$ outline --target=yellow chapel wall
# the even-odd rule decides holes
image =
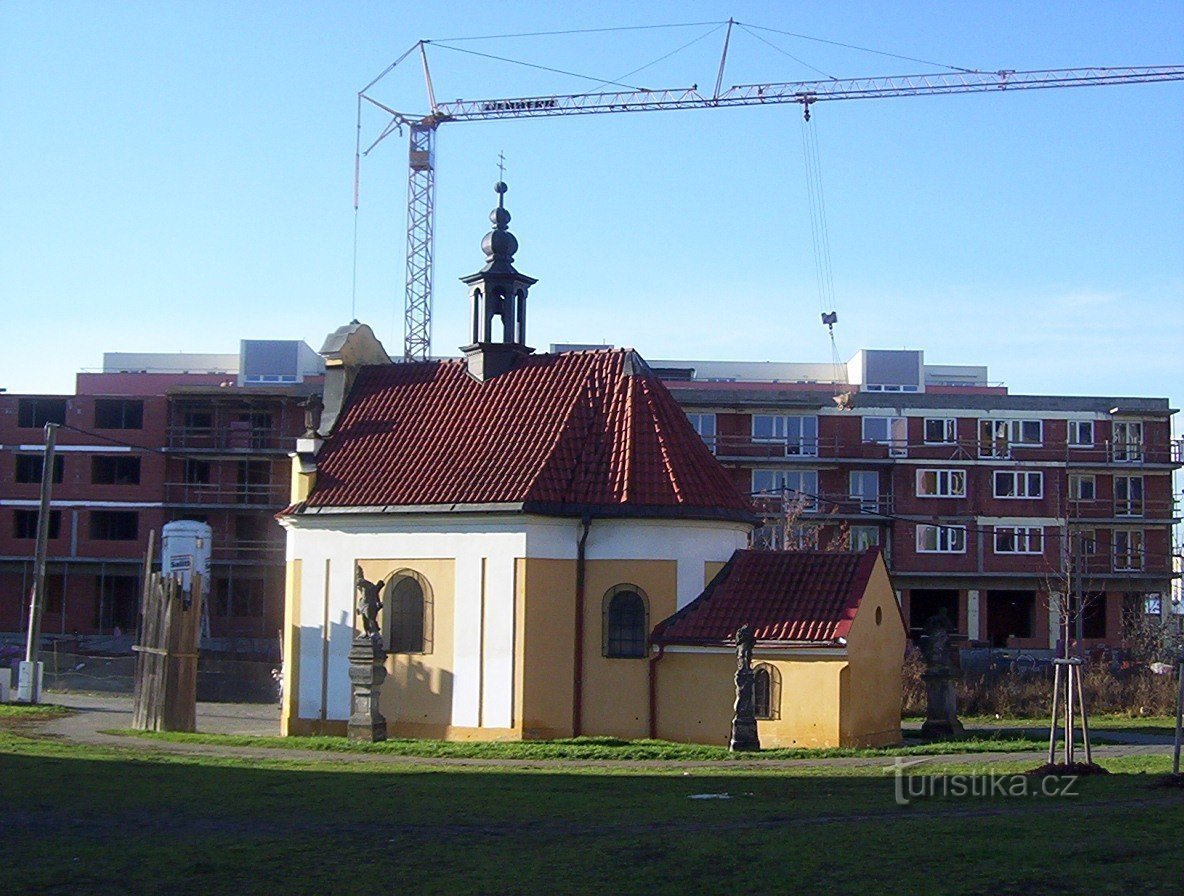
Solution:
[[[518,558],[517,565],[520,647],[516,652],[516,703],[524,738],[551,739],[572,736],[576,566],[575,560]]]
[[[425,636],[430,638],[431,651],[420,654],[389,654],[385,663],[388,675],[380,695],[380,710],[388,720],[390,735],[400,737],[447,737],[451,732],[454,658],[455,561],[451,558],[438,559],[380,559],[358,560],[357,564],[369,581],[381,581],[385,584],[395,573],[405,570],[416,572],[427,581],[431,590],[430,629],[425,627]],[[387,606],[379,613],[382,630],[387,631]]]
[[[907,638],[894,592],[882,558],[875,565],[866,591],[848,634],[849,667],[843,680],[842,746],[877,746],[895,744],[901,742],[902,664]]]
[[[657,708],[657,737],[682,742],[727,745],[734,710],[736,661],[734,652],[685,652],[668,649],[656,664]],[[840,680],[847,660],[834,656],[788,658],[773,651],[756,651],[753,665],[766,664],[774,668],[773,680],[781,684],[773,692],[775,718],[758,720],[758,735],[762,748],[839,746],[840,742]]]
[[[285,597],[282,654],[284,658],[282,665],[282,698],[280,728],[281,736],[298,733],[293,730],[293,720],[297,719],[300,641],[300,605],[302,562],[299,558],[287,561],[285,576]]]
[[[582,734],[645,739],[649,734],[649,656],[638,658],[612,658],[604,656],[604,597],[615,586],[628,584],[640,587],[648,600],[647,636],[654,625],[677,611],[677,563],[673,560],[595,560],[587,562],[584,616],[583,660]]]

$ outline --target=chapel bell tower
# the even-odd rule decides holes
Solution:
[[[533,352],[526,344],[526,301],[529,290],[538,280],[519,273],[513,266],[513,259],[519,244],[507,227],[511,216],[504,206],[504,195],[508,188],[501,180],[493,188],[498,195],[498,205],[489,215],[494,228],[483,238],[482,247],[487,259],[481,271],[460,279],[469,287],[470,305],[470,344],[462,347],[470,375],[482,381],[495,377],[511,369],[519,359]],[[494,321],[500,319],[500,328]]]

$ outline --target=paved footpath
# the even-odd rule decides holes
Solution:
[[[384,753],[360,753],[170,742],[100,733],[105,730],[131,728],[133,699],[129,696],[84,694],[48,691],[45,702],[73,708],[74,714],[48,721],[41,730],[46,734],[82,743],[192,755],[337,764],[424,765],[454,765],[484,767],[552,768],[603,767],[672,770],[729,771],[805,767],[851,767],[892,768],[893,757],[856,757],[783,760],[683,761],[601,761],[477,759],[407,757]],[[197,729],[203,733],[273,736],[279,735],[279,708],[272,704],[197,703]],[[1173,741],[1170,736],[1139,733],[1128,743],[1094,746],[1095,759],[1148,755],[1171,755]],[[909,761],[955,762],[970,765],[986,765],[992,762],[1030,762],[1034,767],[1047,760],[1045,751],[1010,753],[979,753],[905,758]],[[1120,737],[1109,731],[1103,735],[1112,742]],[[1047,737],[1047,731],[1031,730],[1036,736]]]

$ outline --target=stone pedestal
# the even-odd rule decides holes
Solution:
[[[738,669],[735,676],[737,696],[736,697],[734,717],[732,721],[729,747],[731,751],[760,751],[754,704],[754,673],[751,667]]]
[[[349,655],[349,676],[351,684],[351,713],[347,727],[348,739],[372,742],[384,741],[387,737],[387,722],[378,709],[381,685],[386,677],[384,662],[386,654],[379,636],[359,635],[354,639]]]
[[[957,719],[954,686],[954,673],[949,668],[940,668],[927,671],[921,675],[927,690],[927,713],[921,729],[922,737],[929,740],[958,739],[965,735],[963,724]]]

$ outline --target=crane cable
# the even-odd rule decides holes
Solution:
[[[841,385],[845,380],[845,368],[841,361],[834,333],[834,326],[838,319],[835,303],[834,278],[825,208],[825,201],[816,129],[811,122],[808,105],[805,105],[802,125],[802,144],[810,219],[812,246],[816,277],[821,321],[828,329],[831,352],[831,359],[834,369],[836,396],[842,391]]]

